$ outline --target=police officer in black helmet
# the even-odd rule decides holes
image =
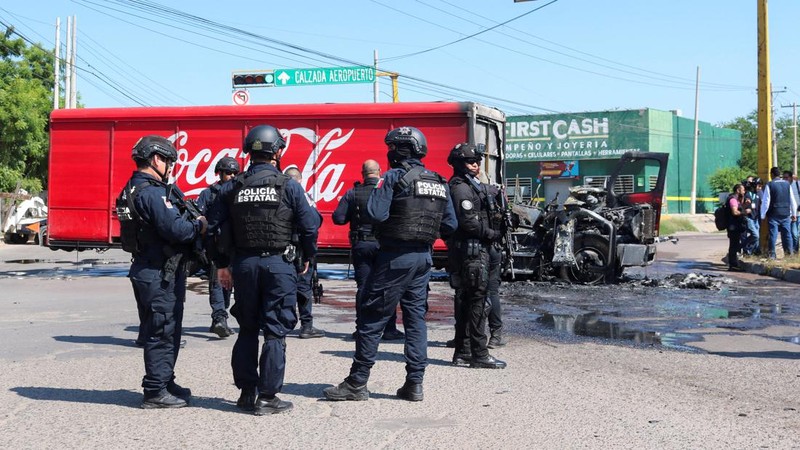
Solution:
[[[384,138],[389,150],[387,155],[391,168],[378,183],[370,195],[367,204],[367,213],[373,221],[379,246],[373,269],[366,280],[357,321],[356,349],[349,376],[339,385],[326,388],[323,393],[328,400],[367,400],[369,396],[367,384],[371,369],[375,362],[381,335],[390,317],[400,302],[406,335],[404,353],[406,360],[406,381],[396,392],[400,399],[411,401],[423,401],[423,379],[427,361],[427,329],[424,316],[427,311],[428,283],[432,266],[432,245],[439,236],[447,237],[455,230],[457,223],[446,181],[442,176],[425,168],[420,160],[427,154],[427,141],[420,130],[407,126],[391,130]]]
[[[208,332],[217,334],[221,338],[227,338],[235,333],[227,324],[228,315],[227,310],[230,305],[231,290],[222,287],[216,277],[216,268],[212,262],[208,267],[209,285],[209,303],[212,310],[212,322]],[[219,159],[215,167],[215,174],[219,177],[218,181],[202,191],[198,197],[197,205],[202,214],[207,214],[209,206],[214,202],[219,194],[221,186],[240,172],[240,166],[236,159],[227,156]]]
[[[506,363],[490,356],[487,349],[486,322],[486,308],[490,271],[490,253],[502,237],[499,221],[493,220],[499,206],[495,202],[496,192],[489,192],[486,184],[479,181],[480,164],[484,154],[482,148],[468,143],[455,145],[448,157],[448,162],[455,171],[449,182],[453,202],[458,221],[458,228],[448,241],[448,260],[451,286],[455,289],[455,303],[456,333],[454,341],[455,351],[452,364],[459,365],[468,365],[473,368],[506,368]],[[500,268],[496,262],[492,266]]]
[[[292,403],[280,400],[276,395],[282,390],[285,371],[285,336],[296,326],[297,274],[294,263],[295,251],[290,243],[293,230],[297,232],[304,260],[300,262],[307,271],[309,260],[315,256],[317,235],[320,224],[319,215],[308,203],[301,185],[277,169],[285,142],[277,129],[269,125],[260,125],[251,129],[246,136],[243,151],[250,154],[250,165],[247,170],[222,186],[217,200],[211,206],[209,215],[211,228],[216,236],[219,253],[214,256],[219,281],[226,289],[235,286],[235,300],[231,313],[241,326],[233,349],[232,362],[234,382],[241,392],[237,405],[240,409],[262,415],[284,412],[292,409]],[[265,339],[259,359],[259,335],[262,331]]]
[[[191,244],[205,233],[207,223],[204,217],[192,219],[182,213],[180,206],[184,204],[183,194],[175,187],[167,184],[171,169],[177,158],[177,153],[171,142],[160,136],[151,135],[141,138],[134,146],[132,156],[137,168],[117,199],[117,213],[120,220],[122,247],[133,254],[129,275],[140,314],[140,335],[143,339],[145,374],[143,378],[144,398],[141,408],[176,408],[186,406],[192,391],[175,383],[174,370],[180,347],[186,284],[183,254]]]

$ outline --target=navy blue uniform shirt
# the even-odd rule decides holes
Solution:
[[[154,262],[164,260],[163,245],[168,244],[173,245],[190,243],[201,235],[202,224],[196,220],[190,220],[183,218],[174,202],[183,198],[183,193],[175,186],[166,185],[151,175],[140,171],[135,171],[131,178],[131,186],[137,186],[144,183],[134,197],[134,205],[141,218],[154,229],[158,237],[164,243],[160,245],[151,245],[141,250],[140,256]],[[158,184],[147,183],[148,180],[155,180]],[[169,190],[169,198],[166,196]]]
[[[315,256],[317,252],[316,244],[318,232],[321,222],[321,216],[315,209],[308,204],[306,194],[301,185],[293,179],[289,179],[286,183],[281,202],[294,212],[294,224],[297,231],[305,259],[309,259]],[[220,186],[220,192],[213,204],[209,206],[209,229],[214,233],[219,233],[219,225],[231,219],[227,204],[223,199],[230,195],[232,191],[240,186],[235,177],[231,182],[227,182]],[[270,163],[259,162],[251,164],[244,174],[257,173],[264,170],[272,171],[277,174],[281,173]],[[218,267],[223,268],[228,266],[229,262],[223,258],[217,261]]]

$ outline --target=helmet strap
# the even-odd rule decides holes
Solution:
[[[162,182],[167,183],[168,179],[168,171],[166,168],[167,166],[168,168],[168,164],[166,164],[166,159],[164,159],[165,162],[165,169],[163,173],[159,171],[155,164],[153,162],[156,157],[157,154],[154,154],[151,159],[150,162],[150,168],[152,168],[159,176]]]

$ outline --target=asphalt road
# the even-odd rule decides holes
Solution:
[[[325,280],[325,302],[315,307],[316,325],[328,331],[328,337],[310,340],[287,338],[287,372],[283,398],[294,402],[296,408],[288,414],[260,417],[239,413],[234,404],[239,393],[232,384],[229,361],[233,338],[222,340],[209,333],[210,311],[201,281],[194,279],[187,300],[184,328],[188,343],[177,362],[177,381],[195,392],[191,407],[175,410],[142,410],[140,383],[143,372],[141,350],[134,346],[136,310],[125,271],[126,255],[118,251],[66,253],[30,246],[0,245],[0,339],[2,343],[0,381],[0,445],[6,448],[554,448],[796,448],[800,427],[800,366],[800,348],[795,343],[760,337],[758,331],[729,328],[702,336],[712,353],[673,350],[662,345],[615,345],[607,340],[565,339],[530,328],[538,321],[529,305],[513,304],[508,311],[511,344],[492,353],[510,364],[506,370],[478,370],[450,366],[451,351],[443,343],[452,336],[447,283],[432,283],[429,340],[429,365],[425,381],[425,401],[415,404],[394,399],[394,392],[404,381],[402,343],[382,343],[369,385],[371,396],[367,402],[334,403],[322,400],[322,388],[340,382],[347,374],[355,344],[347,337],[352,331],[354,282],[343,280]],[[710,271],[721,264],[720,239],[709,234],[662,252],[663,261],[648,269],[651,276],[681,270],[693,259]],[[773,296],[798,298],[795,287],[748,274],[736,274],[736,280],[772,286],[764,292]],[[786,336],[798,331],[787,325]],[[640,302],[651,300],[640,292]],[[516,294],[516,286],[505,292]]]

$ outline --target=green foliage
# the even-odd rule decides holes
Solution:
[[[742,132],[742,153],[740,161],[741,168],[746,171],[748,175],[756,175],[758,158],[757,152],[758,136],[757,111],[755,110],[745,117],[738,117],[729,122],[721,123],[721,127],[736,129]],[[773,161],[773,165],[778,167],[782,170],[793,170],[794,146],[794,133],[791,116],[785,115],[775,120],[776,136],[776,146],[778,158],[777,162]],[[727,186],[726,191],[732,186]]]
[[[709,184],[713,192],[717,195],[724,192],[732,192],[732,189],[735,184],[740,183],[749,175],[755,173],[740,167],[728,167],[726,168],[720,169],[709,177]]]
[[[688,220],[684,218],[674,218],[670,217],[668,218],[663,218],[660,222],[659,231],[659,235],[664,236],[668,236],[680,231],[698,231],[696,227]]]
[[[39,46],[30,45],[21,38],[12,38],[14,31],[10,30],[0,36],[0,191],[12,191],[19,184],[28,191],[34,193],[42,190],[47,181],[47,155],[49,147],[48,129],[49,115],[52,106],[53,74],[53,56]]]

